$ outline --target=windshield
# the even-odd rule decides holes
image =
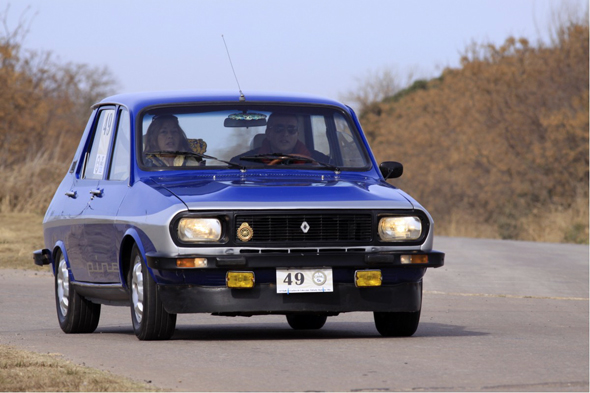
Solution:
[[[243,105],[221,106],[162,108],[150,110],[143,115],[141,125],[141,158],[143,166],[149,169],[205,169],[209,167],[242,168],[267,167],[323,169],[330,168],[334,170],[360,170],[369,168],[368,155],[359,137],[358,132],[346,114],[335,109],[324,107],[299,107],[259,105]]]

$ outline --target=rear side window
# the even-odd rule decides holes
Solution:
[[[115,113],[114,108],[100,111],[98,121],[96,126],[84,169],[83,178],[88,179],[102,179],[104,174],[110,141],[112,136]]]

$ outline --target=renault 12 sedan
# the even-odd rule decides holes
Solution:
[[[33,252],[36,265],[51,265],[55,278],[55,297],[59,325],[65,333],[89,333],[97,329],[102,305],[129,306],[134,332],[140,340],[169,339],[175,331],[177,313],[208,313],[221,316],[285,315],[292,329],[320,329],[328,317],[355,311],[373,312],[376,329],[383,336],[413,336],[418,326],[421,312],[423,277],[427,268],[443,266],[444,254],[433,249],[433,220],[427,211],[410,196],[385,181],[402,175],[402,164],[390,161],[377,164],[352,108],[324,98],[286,94],[187,91],[114,95],[95,105],[69,169],[49,206],[43,221],[45,248]]]

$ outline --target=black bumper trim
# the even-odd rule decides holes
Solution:
[[[353,253],[335,253],[325,254],[294,252],[286,254],[282,253],[248,254],[240,256],[201,255],[197,254],[185,255],[175,257],[148,253],[146,257],[148,266],[153,269],[166,270],[184,270],[188,268],[177,268],[177,258],[208,258],[208,267],[199,269],[213,269],[223,267],[247,267],[252,269],[270,267],[304,267],[327,266],[339,267],[354,266],[395,266],[428,268],[429,267],[436,268],[444,265],[444,253],[434,250],[430,252],[412,251],[378,252],[372,253],[357,252]],[[401,255],[428,255],[429,263],[413,264],[401,264]]]
[[[213,287],[182,285],[158,285],[159,295],[167,312],[176,314],[181,313],[213,313],[223,315],[246,315],[286,314],[296,312],[333,313],[360,311],[397,312],[414,312],[421,309],[422,285],[421,281],[404,283],[388,286],[365,288],[357,288],[354,284],[342,283],[334,283],[334,292],[321,293],[277,294],[275,284],[262,284],[250,289],[233,289],[222,287]]]

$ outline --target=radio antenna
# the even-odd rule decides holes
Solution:
[[[242,91],[236,74],[233,65],[229,51],[224,37],[222,33],[222,37],[226,50],[232,71],[234,75],[236,82],[237,83],[240,95],[240,101],[245,101],[245,97]]]

